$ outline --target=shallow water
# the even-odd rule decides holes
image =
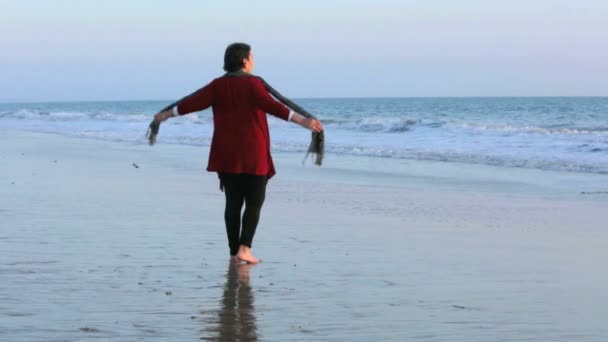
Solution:
[[[25,135],[2,140],[0,182],[0,341],[71,341],[96,340],[135,341],[241,340],[245,341],[376,340],[478,341],[606,341],[608,330],[605,324],[608,279],[602,267],[608,256],[603,215],[604,201],[577,202],[569,198],[543,198],[534,194],[503,193],[502,189],[463,192],[427,181],[423,187],[414,186],[419,179],[403,173],[400,183],[388,181],[373,185],[378,175],[362,172],[341,173],[314,171],[316,176],[297,174],[287,165],[271,183],[253,251],[264,260],[259,266],[237,266],[229,262],[222,217],[223,198],[214,175],[201,173],[200,151],[191,147],[159,147],[152,152],[146,147],[49,136]],[[547,173],[543,182],[556,175]]]
[[[257,266],[237,266],[227,260],[221,227],[193,226],[174,230],[176,236],[162,233],[148,221],[140,227],[128,227],[131,233],[125,238],[119,225],[106,226],[104,239],[77,226],[49,229],[20,229],[19,233],[3,234],[0,244],[3,256],[0,272],[4,284],[0,290],[1,339],[9,341],[78,340],[237,340],[236,335],[243,340],[369,340],[488,341],[603,341],[608,335],[604,322],[607,301],[605,274],[596,274],[607,256],[600,245],[583,237],[548,237],[538,232],[520,231],[510,232],[463,230],[458,232],[399,225],[385,220],[385,227],[375,227],[372,220],[359,216],[353,221],[343,217],[315,230],[279,232],[280,222],[266,223],[258,236],[257,251],[265,261]],[[581,249],[586,248],[585,255],[564,255],[564,251]],[[354,225],[358,231],[348,231]]]

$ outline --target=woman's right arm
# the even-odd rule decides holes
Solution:
[[[307,118],[297,113],[292,111],[290,114],[290,121],[292,121],[305,128],[317,133],[323,131],[323,127],[320,121],[316,119]]]
[[[254,94],[258,106],[267,113],[276,116],[285,120],[294,122],[305,128],[315,132],[319,132],[323,130],[320,120],[307,118],[302,115],[290,110],[283,104],[275,100],[264,86],[263,82],[258,79],[254,79]]]

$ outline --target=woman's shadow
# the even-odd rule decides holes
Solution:
[[[210,324],[202,331],[205,336],[200,340],[221,341],[257,341],[258,337],[257,332],[253,293],[249,284],[250,270],[256,265],[246,264],[241,264],[230,260],[220,307],[217,313],[217,319],[209,319],[215,324]]]

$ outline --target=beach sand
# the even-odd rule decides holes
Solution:
[[[242,266],[230,264],[223,220],[224,195],[218,189],[217,175],[205,171],[209,149],[202,147],[161,144],[153,146],[12,131],[0,131],[0,341],[193,341],[197,340],[330,341],[608,341],[608,279],[604,263],[607,259],[608,176],[446,163],[328,155],[324,166],[302,165],[302,153],[275,153],[278,175],[271,180],[253,248],[254,254],[264,260],[260,265]]]

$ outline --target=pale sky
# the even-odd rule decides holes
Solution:
[[[173,99],[187,94],[221,75],[224,49],[230,42],[243,41],[252,45],[256,61],[256,72],[286,95],[294,98],[317,97],[514,96],[608,96],[608,0],[518,0],[504,1],[482,0],[448,0],[290,1],[120,0],[0,0],[0,101],[55,101]]]

